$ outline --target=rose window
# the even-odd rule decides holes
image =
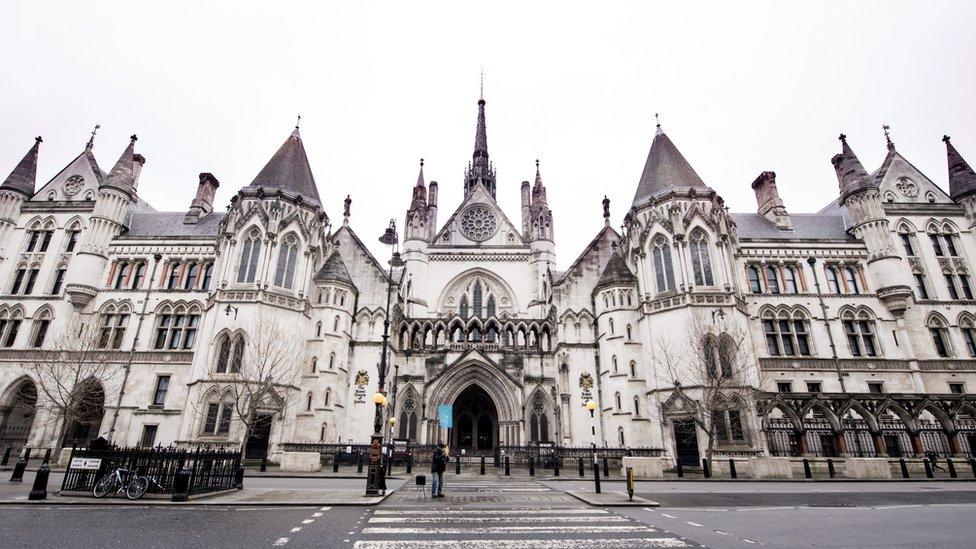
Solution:
[[[489,208],[477,206],[469,209],[463,213],[460,220],[461,230],[464,235],[470,239],[479,242],[484,241],[494,235],[497,229],[497,223],[495,215]]]

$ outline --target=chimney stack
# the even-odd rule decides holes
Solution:
[[[213,211],[213,203],[216,190],[219,186],[219,181],[210,173],[199,173],[199,183],[196,195],[184,219],[184,224],[194,224],[209,214]]]
[[[782,230],[792,230],[793,228],[790,216],[786,210],[778,192],[775,180],[776,176],[775,172],[767,171],[760,174],[752,184],[752,188],[755,192],[758,206],[758,213],[762,215],[768,220]]]
[[[143,167],[147,159],[142,155],[137,153],[133,155],[133,189],[137,189],[140,175]]]

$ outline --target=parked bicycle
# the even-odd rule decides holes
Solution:
[[[152,483],[162,491],[166,490],[156,479],[141,475],[137,471],[118,467],[110,474],[102,478],[93,488],[93,495],[97,498],[102,498],[114,492],[114,496],[124,493],[129,500],[136,500],[143,497]]]

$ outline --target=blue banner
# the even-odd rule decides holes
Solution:
[[[438,419],[441,428],[453,428],[453,405],[443,404],[438,406]]]

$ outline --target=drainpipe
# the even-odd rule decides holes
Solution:
[[[126,363],[123,369],[123,378],[120,387],[117,402],[108,433],[107,440],[112,443],[116,428],[119,412],[125,392],[125,388],[131,369],[132,364],[139,340],[142,326],[147,312],[149,298],[155,279],[155,273],[163,255],[157,253],[153,257],[154,261],[150,276],[147,282],[142,309],[138,320],[133,342],[127,357]]]
[[[836,350],[836,347],[828,317],[827,307],[824,300],[821,289],[815,266],[817,258],[810,256],[807,261],[811,268],[814,280],[815,286],[825,325],[829,341],[832,357],[842,393],[847,393],[846,388],[841,368]]]

